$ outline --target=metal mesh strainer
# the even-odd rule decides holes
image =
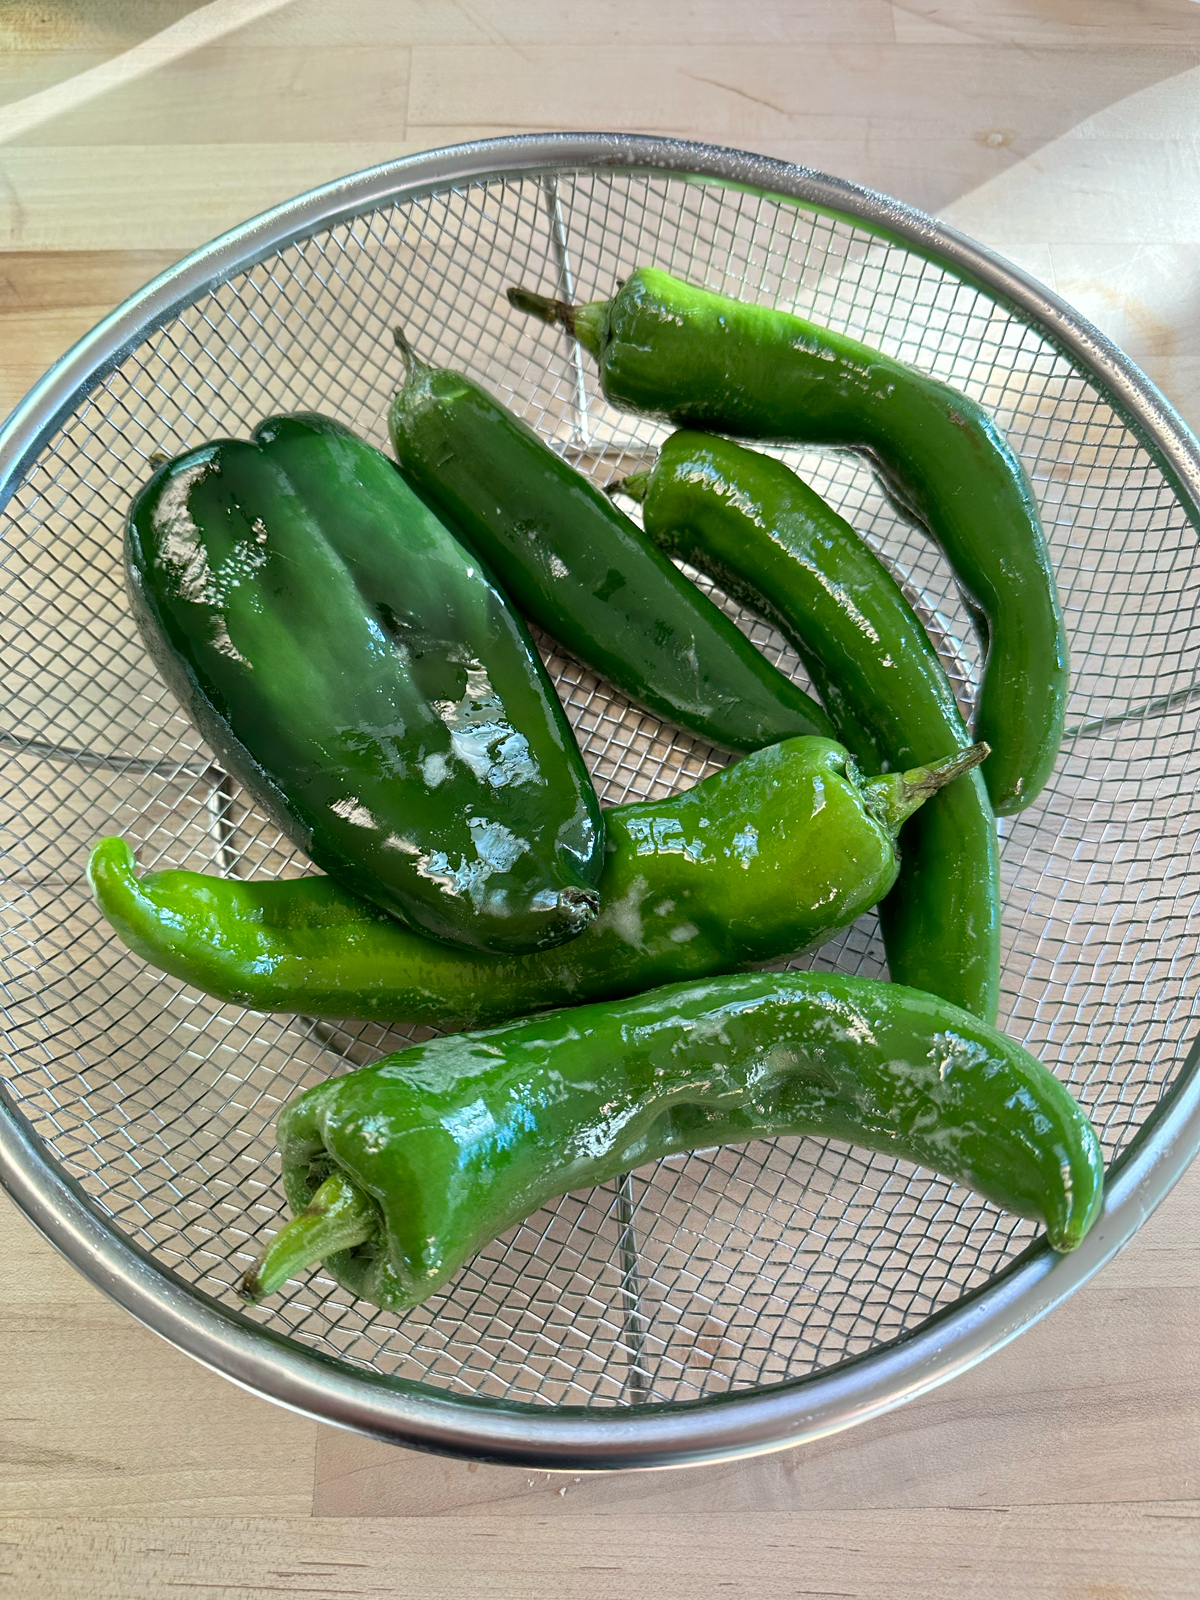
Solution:
[[[487,143],[393,164],[280,208],[172,270],[84,341],[14,414],[3,438],[4,775],[7,1104],[0,1145],[6,1181],[42,1227],[113,1294],[192,1353],[273,1397],[383,1435],[502,1459],[624,1466],[757,1449],[842,1426],[961,1368],[1041,1313],[1111,1253],[1176,1177],[1198,1140],[1189,1043],[1196,1030],[1198,678],[1195,443],[1150,386],[1085,323],[987,253],[880,197],[762,159],[657,141],[568,136]],[[82,873],[89,845],[114,830],[133,841],[141,864],[261,875],[309,870],[207,753],[148,663],[124,604],[120,560],[123,513],[150,460],[293,408],[327,410],[382,446],[386,402],[399,375],[388,331],[403,322],[425,358],[467,368],[602,483],[650,452],[663,430],[610,411],[568,341],[509,312],[502,291],[512,281],[587,300],[648,261],[712,288],[791,306],[951,381],[989,406],[1023,456],[1038,491],[1071,632],[1074,686],[1062,759],[1042,799],[1003,828],[1005,960],[1001,1023],[1067,1080],[1092,1113],[1117,1170],[1104,1223],[1075,1259],[1055,1261],[1026,1225],[921,1170],[834,1144],[789,1140],[671,1160],[541,1212],[487,1249],[439,1297],[401,1318],[353,1301],[320,1273],[246,1314],[231,1287],[283,1209],[271,1136],[277,1109],[296,1088],[406,1043],[424,1032],[243,1013],[156,973],[125,951],[91,907]],[[934,547],[897,518],[862,460],[835,453],[784,453],[898,571],[969,706],[980,659],[955,583]],[[688,786],[724,758],[635,709],[548,644],[545,652],[605,804]],[[886,975],[873,915],[820,952],[815,965]],[[729,606],[770,658],[803,675],[778,635]]]

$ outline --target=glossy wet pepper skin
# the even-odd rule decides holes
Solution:
[[[818,944],[880,900],[896,879],[894,835],[917,802],[909,773],[861,782],[847,768],[846,751],[830,740],[801,738],[765,748],[672,798],[610,810],[600,915],[578,938],[559,948],[513,958],[455,949],[415,935],[322,877],[258,882],[169,869],[138,878],[131,850],[119,837],[100,842],[87,868],[98,906],[128,946],[160,968],[223,1000],[265,1011],[475,1027],[553,1006],[592,1000],[775,959]]]
[[[612,300],[572,307],[520,290],[509,291],[514,306],[565,325],[598,362],[603,393],[612,404],[671,421],[678,427],[712,430],[737,437],[848,447],[870,452],[893,496],[937,541],[973,605],[986,642],[986,667],[974,732],[993,749],[985,777],[995,813],[1010,814],[1028,805],[1048,780],[1060,745],[1069,679],[1067,638],[1036,500],[1019,460],[985,410],[958,391],[846,336],[783,311],[710,293],[650,267],[634,271]]]
[[[1057,1079],[1021,1047],[970,1015],[913,989],[838,974],[788,973],[725,977],[669,987],[623,1001],[556,1012],[485,1032],[438,1038],[307,1090],[285,1107],[276,1126],[286,1192],[293,1212],[306,1213],[294,1238],[284,1228],[244,1287],[255,1298],[318,1258],[349,1292],[388,1309],[403,1310],[435,1292],[482,1246],[559,1194],[591,1186],[671,1153],[785,1135],[830,1137],[906,1159],[963,1183],[1003,1208],[1043,1222],[1058,1251],[1076,1247],[1098,1214],[1104,1179],[1100,1149],[1087,1116]],[[357,1208],[356,1225],[320,1235],[321,1211],[331,1193],[342,1208]]]
[[[218,440],[164,465],[134,500],[126,540],[128,586],[143,634],[167,682],[229,770],[249,788],[285,833],[343,885],[431,937],[484,950],[527,951],[573,938],[594,915],[603,853],[603,820],[570,727],[523,624],[482,566],[408,488],[387,458],[330,418],[300,415],[265,420],[249,441]]]
[[[782,462],[713,435],[682,431],[667,439],[652,469],[625,480],[628,491],[642,501],[645,529],[663,549],[711,575],[727,593],[774,622],[799,652],[842,740],[869,773],[911,767],[916,754],[946,756],[971,743],[949,682],[924,629],[894,580],[853,529]],[[999,872],[995,823],[983,779],[991,758],[983,767],[937,793],[907,822],[901,836],[901,872],[896,886],[879,908],[889,966],[894,981],[934,993],[992,1023],[998,1004],[1000,941]]]
[[[829,735],[832,727],[819,705],[763,658],[730,619],[692,585],[606,496],[543,442],[526,424],[464,375],[423,365],[405,347],[409,375],[390,406],[389,428],[400,471],[436,512],[450,523],[492,569],[523,614],[636,703],[722,749],[742,754],[799,734]]]

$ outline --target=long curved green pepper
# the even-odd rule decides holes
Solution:
[[[388,412],[391,439],[402,475],[494,571],[520,610],[586,665],[603,676],[637,704],[722,749],[742,754],[799,735],[829,735],[832,729],[820,705],[767,661],[729,618],[691,583],[599,489],[546,445],[523,421],[462,373],[434,368],[418,360],[397,329],[408,373]]]
[[[840,746],[822,738],[798,738],[757,752],[679,795],[607,812],[608,855],[600,881],[603,909],[585,933],[562,947],[515,957],[458,949],[422,938],[322,877],[257,882],[172,870],[137,877],[132,850],[119,838],[104,839],[93,851],[87,872],[100,908],[127,946],[160,968],[221,999],[260,1010],[462,1027],[501,1021],[546,1007],[594,1000],[787,956],[819,944],[879,901],[896,880],[894,838],[902,823],[929,795],[984,758],[986,746],[911,772],[861,781]]]
[[[731,976],[672,986],[622,1001],[555,1012],[486,1032],[439,1038],[305,1091],[285,1107],[276,1126],[285,1188],[294,1216],[243,1280],[243,1294],[258,1301],[318,1260],[352,1294],[399,1312],[436,1292],[483,1245],[551,1199],[676,1152],[787,1135],[831,1137],[912,1161],[965,1184],[1000,1207],[1045,1223],[1051,1246],[1062,1252],[1077,1247],[1098,1214],[1104,1181],[1100,1147],[1087,1116],[1063,1085],[1022,1047],[961,1010],[909,988],[842,975],[790,973]]]
[[[612,404],[674,423],[740,437],[851,447],[869,452],[891,491],[937,541],[971,601],[988,651],[974,734],[993,749],[984,777],[996,814],[1011,814],[1030,804],[1051,773],[1060,746],[1069,681],[1067,640],[1052,568],[1033,492],[1019,460],[988,413],[965,395],[857,341],[789,313],[707,292],[650,267],[636,270],[611,300],[573,306],[518,288],[508,291],[514,307],[565,327],[598,361],[603,394]]]
[[[870,773],[906,768],[918,749],[948,756],[970,741],[945,673],[921,624],[892,577],[847,523],[780,461],[713,435],[682,431],[667,439],[652,470],[626,478],[623,489],[642,501],[645,529],[663,549],[710,574],[730,595],[771,619],[798,650],[841,738]],[[894,981],[934,993],[991,1022],[998,1007],[1000,943],[999,867],[995,824],[982,776],[977,772],[937,794],[907,823],[901,837],[901,876],[879,909],[889,967]]]

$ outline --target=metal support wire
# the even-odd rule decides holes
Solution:
[[[119,773],[162,776],[170,778],[187,777],[209,777],[217,768],[179,761],[128,756],[118,753],[102,753],[49,741],[23,737],[6,732],[0,732],[0,747],[14,754],[32,757],[36,759]]]
[[[634,1220],[635,1212],[631,1176],[627,1173],[618,1180],[616,1204],[620,1238],[623,1320],[623,1343],[629,1354],[629,1365],[624,1388],[632,1404],[645,1400],[649,1391],[649,1378],[642,1365],[646,1326],[641,1314],[637,1248]],[[547,174],[541,181],[558,281],[558,298],[573,304],[576,292],[568,249],[566,225],[555,176]],[[587,377],[582,346],[573,336],[564,332],[574,376],[574,401],[575,419],[568,452],[576,458],[590,453],[592,446],[588,409]]]
[[[611,460],[622,461],[631,456],[641,461],[654,453],[646,440],[631,436],[619,436],[598,440],[591,425],[585,353],[579,341],[564,330],[563,336],[568,349],[568,357],[573,373],[573,399],[574,421],[570,438],[561,446],[563,455],[579,464],[586,460]],[[576,297],[576,284],[570,261],[566,223],[556,178],[550,174],[541,180],[553,255],[557,266],[558,298],[572,304]]]
[[[637,1238],[635,1226],[636,1203],[633,1194],[632,1174],[626,1172],[617,1181],[616,1210],[619,1232],[619,1251],[623,1313],[623,1346],[629,1355],[624,1389],[631,1404],[643,1403],[650,1397],[652,1378],[644,1363],[644,1354],[647,1325],[641,1310],[641,1294]]]
[[[557,266],[558,298],[571,304],[575,298],[575,284],[569,257],[566,226],[558,191],[557,179],[551,174],[541,179],[542,193],[548,220],[553,255]],[[572,335],[563,332],[574,377],[573,391],[575,416],[571,444],[580,453],[586,453],[590,446],[590,434],[586,372],[582,347]]]
[[[207,769],[210,785],[206,797],[206,808],[210,821],[209,831],[214,840],[216,861],[224,875],[239,877],[244,875],[240,853],[235,844],[237,827],[234,810],[235,784],[225,771],[214,764]]]

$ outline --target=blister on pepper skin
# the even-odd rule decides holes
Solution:
[[[238,776],[289,839],[346,886],[431,937],[484,950],[523,951],[561,943],[579,933],[595,913],[603,849],[602,815],[569,725],[525,628],[484,568],[408,488],[387,458],[329,418],[299,415],[268,419],[248,441],[218,440],[163,465],[133,502],[126,537],[127,576],[135,615],[161,673],[228,771]]]

